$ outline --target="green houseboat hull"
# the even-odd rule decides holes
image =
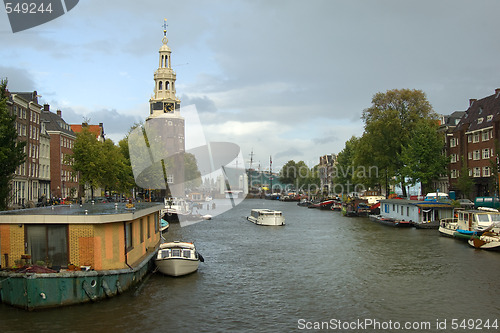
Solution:
[[[0,272],[0,298],[3,303],[28,310],[33,310],[98,301],[120,294],[139,282],[154,268],[154,258],[155,252],[149,254],[141,264],[134,268],[100,271],[83,271],[51,273],[26,273]]]

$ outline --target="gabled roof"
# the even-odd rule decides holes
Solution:
[[[41,121],[44,121],[46,124],[46,128],[47,132],[60,132],[73,136],[75,136],[75,134],[71,129],[69,125],[58,115],[52,112],[48,111],[42,110],[41,115]]]
[[[100,137],[104,138],[104,131],[102,126],[100,125],[95,125],[81,124],[77,125],[75,124],[71,124],[70,126],[73,132],[78,133],[82,132],[83,128],[88,128],[89,132],[93,133],[96,137],[98,140]]]
[[[494,94],[478,100],[472,100],[470,106],[467,110],[465,115],[462,118],[456,129],[457,130],[462,130],[466,132],[476,131],[493,126],[493,122],[500,120],[500,90],[497,89],[496,93]]]

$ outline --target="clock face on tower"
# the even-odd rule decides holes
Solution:
[[[165,103],[164,106],[164,111],[165,113],[172,112],[173,112],[174,108],[174,107],[173,103]]]

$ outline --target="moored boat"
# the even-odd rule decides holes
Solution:
[[[178,222],[182,220],[188,220],[191,216],[191,210],[187,201],[181,198],[164,198],[165,207],[161,211],[161,217],[166,221],[170,223],[174,222]]]
[[[478,236],[472,236],[468,241],[469,244],[477,249],[498,250],[500,250],[500,236],[498,233],[494,232],[484,232],[482,235]]]
[[[197,271],[199,266],[199,261],[204,262],[203,256],[197,252],[193,243],[175,241],[173,242],[168,242],[160,244],[155,261],[156,266],[161,273],[171,276],[183,276]]]
[[[440,224],[438,229],[441,235],[447,236],[450,237],[454,237],[454,232],[455,234],[458,224],[458,219],[456,218],[447,218],[445,219],[441,219]]]
[[[453,232],[453,236],[458,239],[469,240],[471,239],[471,237],[480,239],[485,232],[496,234],[500,231],[498,224],[500,223],[500,212],[492,209],[478,209],[476,210],[462,210],[457,212],[457,226],[455,231]]]
[[[250,215],[246,219],[258,225],[274,226],[278,226],[285,225],[285,218],[281,211],[277,211],[268,209],[252,209]]]

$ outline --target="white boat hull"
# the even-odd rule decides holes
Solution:
[[[160,272],[166,275],[173,276],[180,276],[189,274],[194,272],[198,270],[199,264],[199,260],[188,259],[182,258],[167,258],[165,259],[156,259],[155,262],[157,267]]]

